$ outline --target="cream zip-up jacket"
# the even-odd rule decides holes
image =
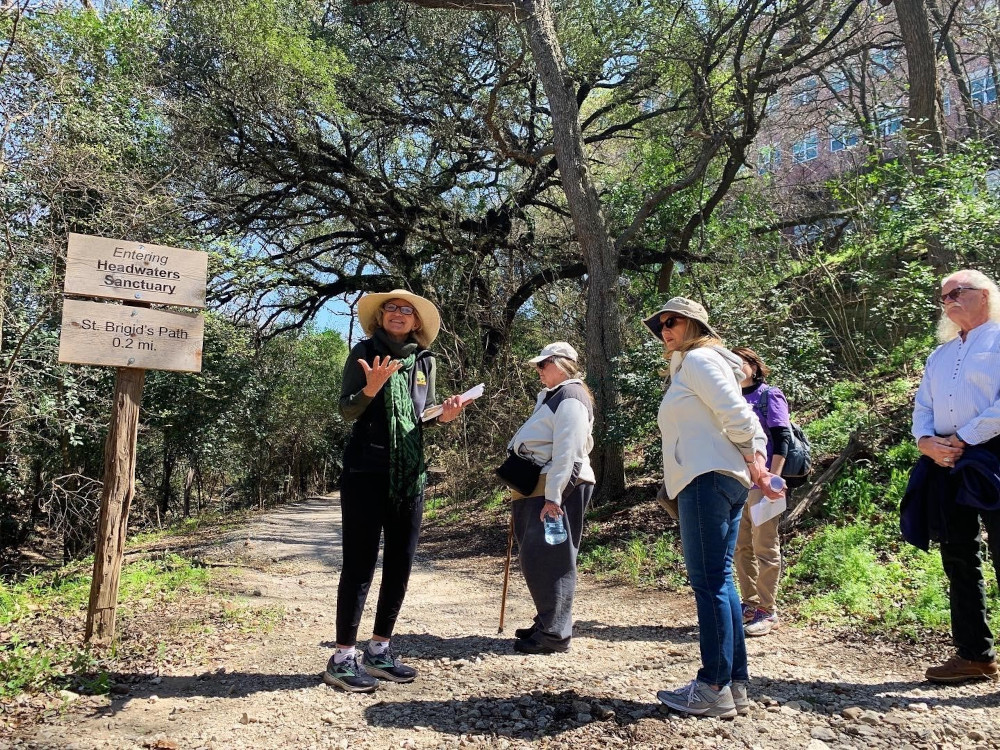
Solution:
[[[551,389],[543,389],[538,395],[533,413],[517,431],[508,445],[508,449],[542,466],[541,473],[546,475],[545,500],[561,505],[564,492],[574,480],[592,484],[596,481],[589,459],[589,454],[593,447],[593,408],[591,398],[579,378],[568,379]]]
[[[735,477],[749,488],[752,484],[743,455],[766,452],[766,437],[758,419],[742,395],[739,383],[743,376],[741,368],[742,362],[738,356],[720,347],[701,347],[685,353],[673,352],[670,361],[671,382],[660,404],[657,421],[661,432],[664,469],[664,484],[669,497],[673,498],[699,475],[716,471]]]

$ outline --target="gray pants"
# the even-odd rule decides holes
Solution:
[[[540,514],[545,502],[543,497],[530,497],[512,501],[514,532],[518,545],[518,557],[522,573],[536,608],[534,641],[559,651],[568,651],[572,633],[572,608],[577,578],[576,562],[581,540],[585,513],[594,489],[593,484],[580,484],[563,499],[562,506],[568,533],[568,541],[557,545],[546,544]]]

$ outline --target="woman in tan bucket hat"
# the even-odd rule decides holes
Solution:
[[[666,495],[677,500],[684,561],[696,602],[702,665],[693,681],[680,689],[658,691],[657,698],[671,709],[688,714],[729,718],[749,711],[748,668],[740,599],[733,580],[732,565],[740,520],[750,486],[756,483],[770,500],[780,495],[767,486],[771,476],[766,466],[766,438],[758,420],[741,393],[742,359],[725,348],[701,303],[682,297],[673,297],[643,322],[664,346],[664,357],[669,360],[670,381],[661,403],[657,419],[661,434]]]
[[[354,423],[344,455],[341,494],[343,562],[338,590],[335,651],[323,676],[325,682],[351,692],[370,692],[378,687],[379,679],[402,683],[413,681],[417,671],[401,663],[388,645],[406,592],[416,548],[422,515],[426,473],[423,451],[422,411],[435,404],[435,360],[429,348],[440,330],[440,315],[431,301],[404,290],[364,295],[358,305],[359,322],[368,336],[353,348],[345,365],[339,409],[344,419]],[[380,536],[385,535],[382,578],[372,637],[361,655],[356,651],[357,631],[378,558]],[[463,407],[459,396],[444,400],[442,413],[434,421],[445,423],[455,419]]]

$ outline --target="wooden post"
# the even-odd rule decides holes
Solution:
[[[95,558],[85,634],[86,642],[107,643],[113,639],[121,568],[123,560],[129,510],[134,494],[134,486],[138,419],[146,371],[142,369],[117,368],[114,400],[105,450],[104,478],[99,523],[95,546]]]

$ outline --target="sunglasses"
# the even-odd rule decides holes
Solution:
[[[664,320],[655,322],[657,335],[661,335],[664,328],[671,329],[680,321],[684,320],[683,316],[674,315],[669,317]]]
[[[386,312],[392,313],[397,311],[404,315],[412,315],[416,310],[411,306],[403,305],[399,305],[389,302],[383,305],[382,309]]]
[[[536,367],[539,371],[544,370],[547,365],[551,362],[550,357],[540,362],[536,363]]]
[[[969,287],[957,287],[951,291],[940,296],[940,301],[942,305],[945,305],[949,300],[954,302],[958,300],[963,291],[977,291],[979,288]]]

